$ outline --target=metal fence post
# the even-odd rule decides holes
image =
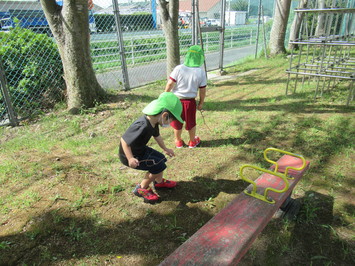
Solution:
[[[267,55],[267,51],[266,36],[265,27],[264,18],[263,7],[261,4],[261,9],[262,25],[263,34],[264,44],[264,50],[266,60],[268,58]]]
[[[230,48],[233,48],[233,30],[231,30],[231,43]]]
[[[261,17],[261,0],[259,0],[258,16],[257,32],[256,41],[255,60],[257,57],[258,50],[259,36],[260,23]]]
[[[112,0],[113,6],[113,11],[115,19],[116,25],[116,31],[119,44],[120,55],[122,72],[125,90],[129,90],[130,89],[128,72],[125,54],[123,38],[120,21],[119,8],[117,0]]]
[[[2,59],[0,55],[0,84],[1,92],[4,98],[5,105],[8,112],[9,120],[11,126],[16,126],[18,125],[18,121],[14,111],[10,97],[8,92],[7,79],[6,81],[5,71],[2,64]]]
[[[192,0],[192,43],[193,45],[197,45],[198,43],[198,30],[197,23],[199,23],[199,21],[197,21],[197,10],[198,0]]]
[[[222,0],[221,13],[221,24],[220,41],[220,59],[219,63],[220,73],[224,72],[223,71],[223,64],[224,46],[224,41],[225,23],[225,14],[226,0]]]
[[[206,47],[205,45],[206,48],[204,52],[206,52],[204,53],[208,52],[208,48],[209,38],[208,39],[209,35],[207,31],[205,34],[206,38]]]
[[[134,48],[134,41],[132,37],[131,39],[131,58],[133,66],[135,63]]]

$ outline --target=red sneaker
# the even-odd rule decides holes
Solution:
[[[163,178],[163,181],[160,183],[154,182],[154,185],[156,189],[165,188],[173,188],[177,186],[177,182],[173,181],[167,180]]]
[[[185,144],[183,140],[179,140],[181,141],[175,141],[175,144],[176,148],[182,148]]]
[[[195,140],[193,141],[189,141],[189,148],[193,148],[197,147],[200,143],[201,142],[199,137],[197,136],[195,136]]]
[[[158,200],[159,202],[159,196],[155,194],[152,190],[153,189],[145,189],[141,188],[139,184],[138,184],[133,191],[134,195],[135,195],[139,197],[143,197],[144,198],[144,202],[146,203],[155,204]]]

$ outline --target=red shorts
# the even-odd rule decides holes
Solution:
[[[196,100],[194,99],[180,99],[183,108],[182,112],[181,117],[185,122],[185,130],[189,130],[196,126]],[[172,122],[171,121],[171,125],[174,129],[178,130],[181,130],[183,126],[184,125],[177,120],[176,120]]]

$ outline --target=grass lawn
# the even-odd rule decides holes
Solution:
[[[202,141],[201,146],[195,149],[175,149],[176,156],[167,162],[168,166],[165,177],[180,182],[175,190],[159,192],[163,202],[151,206],[131,193],[136,183],[140,182],[145,173],[122,166],[117,155],[120,134],[140,115],[143,108],[163,91],[166,82],[160,82],[144,87],[114,94],[108,102],[75,116],[68,115],[63,105],[59,105],[54,111],[14,128],[0,128],[0,264],[9,265],[157,265],[217,213],[248,185],[238,177],[239,168],[244,164],[252,164],[267,168],[262,155],[264,148],[273,147],[300,154],[311,162],[311,166],[292,194],[303,203],[296,221],[289,221],[278,218],[273,218],[242,260],[240,265],[355,265],[355,188],[354,150],[355,134],[354,101],[347,108],[348,83],[342,82],[314,101],[315,82],[306,80],[304,87],[298,86],[297,93],[285,97],[287,76],[285,70],[288,66],[288,59],[279,57],[274,59],[247,61],[227,70],[228,76],[221,79],[210,80],[203,115],[197,113],[197,131]],[[168,147],[174,148],[172,128],[160,130]],[[157,143],[151,145],[159,150]],[[250,173],[256,177],[261,173]]]

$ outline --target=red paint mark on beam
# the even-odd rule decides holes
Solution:
[[[290,185],[289,189],[283,194],[272,192],[268,194],[277,202],[273,205],[242,193],[235,198],[232,202],[202,227],[191,237],[160,264],[161,266],[168,265],[211,265],[215,266],[220,265],[233,265],[237,264],[259,234],[269,222],[273,215],[286,199],[309,166],[309,162],[307,162],[307,167],[301,171],[294,171],[290,172],[295,178],[289,181]],[[263,173],[255,182],[263,188],[270,187],[281,190],[284,186],[284,181],[277,177]],[[298,158],[287,155],[285,155],[278,161],[280,172],[284,171],[286,167],[291,165],[297,168],[301,167],[302,161]]]

